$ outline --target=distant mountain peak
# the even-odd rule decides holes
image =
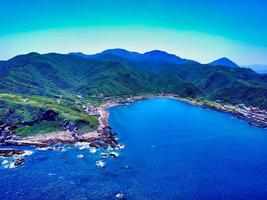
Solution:
[[[209,64],[209,65],[218,66],[223,66],[235,68],[235,67],[239,67],[236,63],[232,61],[228,58],[227,57],[224,57],[220,58],[210,63]]]
[[[146,52],[143,54],[148,54],[161,55],[173,55],[175,54],[170,54],[164,51],[160,50],[154,50]]]
[[[163,56],[168,56],[171,57],[169,56],[173,57],[180,58],[180,57],[173,54],[168,53],[164,51],[158,50],[154,50],[146,52],[142,55],[160,56],[158,57]]]
[[[72,53],[68,53],[68,55],[71,55],[83,58],[87,59],[91,59],[91,56],[83,53],[81,52],[70,52]]]
[[[108,49],[101,52],[104,53],[113,52],[116,53],[114,52],[121,53],[138,53],[136,52],[132,52],[122,48],[116,48],[112,49]]]
[[[113,49],[108,49],[96,54],[92,55],[86,55],[82,53],[79,52],[75,53],[69,53],[72,55],[76,55],[85,58],[97,59],[97,58],[105,56],[107,59],[107,56],[116,56],[116,60],[118,60],[120,56],[121,58],[136,62],[168,62],[176,64],[197,63],[199,63],[195,61],[181,58],[180,57],[175,55],[176,54],[171,54],[164,51],[158,50],[154,50],[143,53],[144,54],[132,51],[129,51],[125,49],[119,48],[115,48]]]

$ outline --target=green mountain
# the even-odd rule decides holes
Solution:
[[[113,56],[127,59],[128,60],[136,62],[167,62],[177,64],[197,63],[199,63],[198,62],[191,60],[181,58],[173,54],[170,54],[166,52],[158,50],[149,51],[142,54],[137,52],[132,52],[124,49],[120,49],[118,48],[116,49],[108,49],[100,53],[99,53],[92,55],[87,55],[80,52],[74,53],[70,53],[70,54],[79,56],[85,58],[94,59],[94,58],[98,59],[100,57]]]
[[[111,61],[99,59],[86,59],[72,55],[50,54],[41,55],[36,53],[31,53],[26,55],[18,56],[7,61],[0,63],[0,92],[8,92],[16,94],[30,95],[49,96],[51,97],[66,94],[80,94],[87,97],[96,95],[113,96],[133,94],[144,93],[153,93],[171,89],[175,92],[183,96],[187,96],[192,94],[183,93],[176,89],[180,85],[192,87],[192,83],[187,83],[180,79],[175,79],[175,82],[171,85],[166,81],[164,77],[156,75],[148,70],[145,73],[141,68],[144,64],[139,62],[138,67],[134,62],[127,61],[127,64],[123,58],[122,62],[116,61]],[[191,95],[194,95],[201,93],[195,87],[195,93]],[[136,69],[132,66],[136,65]]]
[[[236,67],[232,68],[221,66],[204,65],[194,62],[179,64],[160,59],[155,58],[151,61],[145,60],[131,60],[121,55],[102,54],[95,57],[85,57],[79,54],[70,54],[66,55],[53,53],[47,54],[30,53],[29,54],[17,56],[9,60],[0,62],[0,124],[6,123],[10,124],[22,135],[31,133],[61,129],[64,121],[73,121],[81,126],[78,127],[85,130],[94,129],[97,125],[97,121],[94,117],[86,115],[81,108],[83,104],[94,101],[101,101],[101,97],[110,97],[130,95],[168,93],[174,93],[182,97],[201,98],[213,100],[220,99],[234,104],[241,103],[258,106],[267,110],[267,75],[260,75],[249,69]],[[40,116],[40,113],[44,113],[48,110],[55,111],[56,119],[51,121]],[[169,56],[167,53],[162,55]]]

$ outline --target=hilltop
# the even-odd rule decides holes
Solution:
[[[225,57],[221,58],[211,62],[210,64],[209,62],[209,65],[218,66],[223,66],[230,67],[234,68],[239,67],[236,63],[229,59]]]

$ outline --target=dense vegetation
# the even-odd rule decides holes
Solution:
[[[56,131],[63,130],[63,125],[64,121],[71,121],[79,125],[80,129],[86,130],[90,130],[94,129],[98,124],[97,118],[90,116],[83,112],[82,105],[89,102],[79,99],[74,101],[72,98],[51,98],[39,96],[24,96],[17,94],[10,94],[0,93],[0,118],[2,123],[9,124],[12,128],[16,129],[17,134],[22,136]]]
[[[249,69],[243,69],[238,67],[232,68],[221,66],[202,65],[196,62],[189,62],[181,64],[162,60],[152,59],[151,54],[149,56],[149,60],[144,60],[138,61],[119,56],[106,53],[91,57],[86,57],[74,54],[65,55],[52,53],[42,55],[35,53],[30,54],[17,56],[7,61],[0,61],[0,123],[6,123],[13,124],[19,134],[24,135],[61,130],[64,120],[73,121],[88,129],[94,129],[97,125],[97,121],[95,117],[89,116],[82,110],[81,105],[93,100],[101,100],[102,97],[109,97],[127,95],[137,95],[141,93],[157,94],[162,92],[169,93],[174,93],[182,97],[203,98],[214,100],[218,99],[235,104],[240,103],[256,106],[267,109],[267,75],[260,75]],[[40,120],[40,114],[47,110],[53,110],[57,115],[56,119],[50,121],[46,119]],[[83,98],[76,97],[80,94]]]

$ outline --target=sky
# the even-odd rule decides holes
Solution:
[[[258,64],[267,64],[267,0],[261,0],[135,0],[10,0],[0,2],[0,59],[5,60],[20,54],[32,52],[46,53],[51,52],[65,53],[72,52],[81,52],[90,54],[111,48],[123,48],[133,51],[143,52],[156,49],[163,50],[185,58],[193,59],[203,63],[207,63],[221,57],[228,57],[239,65]]]

